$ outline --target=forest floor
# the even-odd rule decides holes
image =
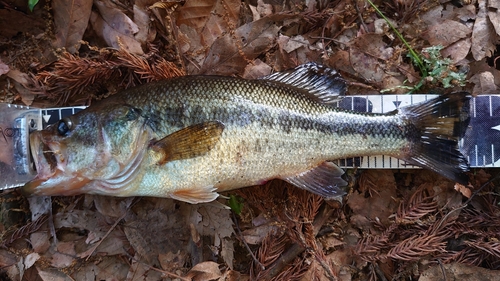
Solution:
[[[349,191],[342,202],[330,201],[277,180],[262,186],[250,187],[223,194],[234,199],[231,209],[220,207],[230,203],[222,198],[216,203],[192,205],[170,199],[148,198],[117,198],[90,195],[24,198],[16,190],[4,191],[1,196],[1,219],[0,280],[423,280],[492,280],[500,280],[500,192],[495,169],[475,169],[470,172],[470,186],[462,186],[426,170],[385,170],[349,170]],[[500,82],[500,47],[500,2],[492,0],[402,0],[374,1],[374,7],[366,0],[169,0],[160,3],[153,0],[120,1],[108,0],[40,0],[30,12],[27,0],[0,0],[0,101],[42,107],[88,104],[123,89],[148,82],[187,74],[225,75],[255,78],[313,61],[337,69],[348,82],[350,95],[469,92],[473,95],[498,93]]]

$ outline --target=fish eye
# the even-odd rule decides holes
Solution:
[[[72,121],[68,118],[64,118],[60,120],[57,126],[57,131],[60,136],[67,136],[70,130],[72,129],[73,125]]]

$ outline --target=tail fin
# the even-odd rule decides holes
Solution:
[[[400,109],[400,113],[409,120],[414,132],[410,133],[410,137],[411,145],[404,155],[404,160],[412,164],[432,170],[450,179],[462,184],[468,184],[468,177],[463,173],[469,170],[469,166],[465,157],[460,151],[458,147],[458,139],[463,136],[470,120],[469,113],[469,94],[465,92],[458,92],[440,96],[440,97],[418,104],[406,107]]]

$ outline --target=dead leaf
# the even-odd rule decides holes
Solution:
[[[40,259],[40,255],[37,253],[29,253],[31,254],[27,255],[24,261],[24,267],[25,269],[29,269],[32,265],[33,266],[36,261]]]
[[[104,39],[108,45],[116,49],[120,49],[121,47],[134,54],[142,55],[143,51],[140,43],[135,39],[134,35],[139,31],[138,27],[130,18],[117,8],[112,6],[107,2],[96,0],[94,2],[100,13],[92,12],[91,15],[90,20],[94,29],[98,35]]]
[[[491,23],[487,18],[486,0],[478,0],[479,9],[477,15],[474,25],[472,35],[472,46],[471,50],[473,56],[476,61],[479,61],[492,54],[496,48],[495,42],[499,39],[498,38]]]
[[[215,40],[208,53],[199,73],[209,74],[231,75],[242,72],[248,61],[257,58],[260,54],[264,53],[271,48],[278,32],[282,28],[279,24],[286,20],[298,18],[293,15],[285,15],[276,14],[241,26],[232,34],[227,34]]]
[[[0,11],[0,33],[1,37],[11,38],[19,33],[24,33],[28,32],[33,35],[37,35],[44,32],[46,25],[45,21],[42,18],[16,10],[12,9],[6,9],[2,8]]]
[[[393,198],[397,198],[396,189],[396,184],[393,173],[388,170],[365,170],[359,181],[360,183],[360,188],[364,191],[361,193],[355,192],[349,196],[347,203],[353,211],[353,214],[358,214],[366,217],[372,220],[378,220],[387,226],[389,223],[389,217],[396,211],[398,203]],[[365,194],[370,194],[368,198],[365,197]]]
[[[219,1],[213,0],[194,0],[188,1],[176,11],[176,16],[177,14],[176,22],[179,26],[183,24],[192,27],[197,31],[197,35],[205,46],[211,46],[217,38],[234,29],[238,24],[241,2],[237,0],[223,0]]]
[[[149,42],[153,41],[156,36],[156,30],[152,24],[151,25],[150,15],[149,11],[145,5],[140,5],[139,0],[133,7],[134,21],[137,25],[138,31],[135,35],[135,39],[143,44]]]
[[[222,275],[222,274],[217,263],[209,261],[205,262],[203,262],[196,265],[186,274],[186,277],[189,278],[194,281],[203,281],[216,280],[223,276]]]
[[[50,242],[49,240],[50,236],[48,232],[46,231],[39,231],[41,232],[36,232],[31,234],[30,237],[30,242],[34,252],[42,254],[46,252],[49,248],[50,246]]]
[[[472,190],[467,187],[458,183],[456,183],[454,187],[455,190],[459,192],[464,196],[467,198],[470,198],[472,194]]]
[[[174,272],[179,269],[183,268],[184,264],[185,264],[187,259],[187,253],[179,251],[176,252],[178,253],[174,253],[170,251],[165,254],[161,252],[158,256],[158,259],[161,266],[163,270],[170,272]]]
[[[455,64],[461,61],[466,58],[466,57],[469,53],[471,46],[471,39],[469,38],[464,38],[450,45],[442,50],[441,53],[444,58],[449,57],[451,60],[451,64]]]
[[[42,281],[74,281],[73,279],[66,274],[62,272],[55,269],[49,269],[41,270],[41,269],[37,267],[38,273]]]
[[[50,196],[34,196],[28,198],[30,208],[31,216],[32,221],[36,221],[39,217],[45,214],[48,214],[52,209],[52,201]]]
[[[54,43],[54,48],[60,48],[65,47],[67,51],[73,54],[80,48],[80,42],[87,27],[91,12],[92,4],[92,0],[73,0],[69,1],[61,0],[56,0],[52,2],[52,8],[54,16],[55,34],[56,39]]]
[[[17,257],[12,253],[6,250],[2,249],[0,249],[0,267],[3,268],[8,267],[17,263]]]
[[[440,45],[444,47],[454,43],[463,38],[467,37],[472,32],[470,28],[463,24],[456,21],[450,20],[444,20],[443,22],[439,22],[428,28],[428,30],[421,35],[422,38],[427,40],[430,44],[435,46]]]
[[[243,78],[248,79],[256,79],[270,74],[272,70],[272,68],[267,64],[263,62],[259,59],[255,59],[252,63],[247,65],[243,74]]]
[[[500,36],[500,2],[498,1],[490,1],[492,0],[488,1],[488,16],[498,36],[499,34]]]
[[[0,60],[0,76],[9,72],[10,69],[9,66],[4,63]]]
[[[280,35],[277,40],[279,47],[284,51],[288,53],[290,53],[300,48],[310,46],[310,43],[301,35],[296,36],[291,38],[291,37]]]
[[[233,263],[234,259],[234,247],[233,240],[232,240],[228,238],[224,238],[222,239],[221,256],[231,270],[234,269]]]
[[[76,257],[75,244],[74,242],[63,242],[59,241],[57,245],[57,252],[52,255],[51,265],[54,267],[59,268],[64,268],[69,266],[74,262]]]
[[[469,83],[470,82],[474,84],[473,95],[484,94],[489,94],[496,93],[498,88],[496,84],[495,83],[495,79],[493,74],[489,71],[485,71],[476,74],[469,79]]]
[[[273,8],[271,4],[267,4],[262,0],[257,0],[257,6],[249,5],[251,11],[253,16],[253,21],[255,21],[267,16],[270,16],[273,12]]]
[[[121,198],[105,196],[93,196],[93,202],[98,212],[105,216],[113,218],[117,218],[122,216],[126,212],[127,212],[134,199],[133,197],[125,198]],[[88,195],[91,196],[93,195]]]
[[[451,263],[453,264],[435,265],[424,271],[420,276],[419,281],[435,281],[442,280],[445,275],[447,280],[499,280],[498,271],[493,270],[489,270],[485,268],[468,265],[461,263]]]

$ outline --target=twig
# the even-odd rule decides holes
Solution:
[[[446,271],[443,264],[440,259],[437,259],[438,262],[443,275],[443,280],[446,281],[447,281],[447,278]]]
[[[259,265],[261,268],[261,270],[265,270],[265,266],[259,261],[251,250],[244,238],[238,224],[237,219],[234,212],[232,212],[233,220],[236,228],[238,232],[238,234],[241,238],[241,240],[244,244],[246,248],[252,257],[255,263]]]
[[[279,274],[283,269],[287,265],[300,254],[306,250],[306,248],[298,243],[294,243],[286,252],[281,255],[281,257],[270,266],[269,265],[269,270],[266,276],[266,280],[270,280]],[[314,237],[315,237],[325,222],[333,213],[334,209],[330,208],[325,202],[321,207],[313,223],[313,233]]]
[[[15,231],[11,234],[9,239],[3,241],[0,245],[0,247],[4,248],[12,243],[16,240],[28,234],[34,233],[35,232],[46,222],[48,218],[48,214],[44,214],[40,216],[36,220],[29,223],[21,227]]]
[[[361,13],[359,8],[358,1],[354,1],[355,3],[355,5],[354,5],[358,16],[361,23],[366,33],[369,30],[363,19],[363,17]]]
[[[87,255],[86,261],[87,261],[97,248],[111,232],[117,225],[127,214],[127,211],[124,211],[124,212],[115,222],[103,237],[90,249],[86,251],[82,254],[82,257],[86,255]]]

